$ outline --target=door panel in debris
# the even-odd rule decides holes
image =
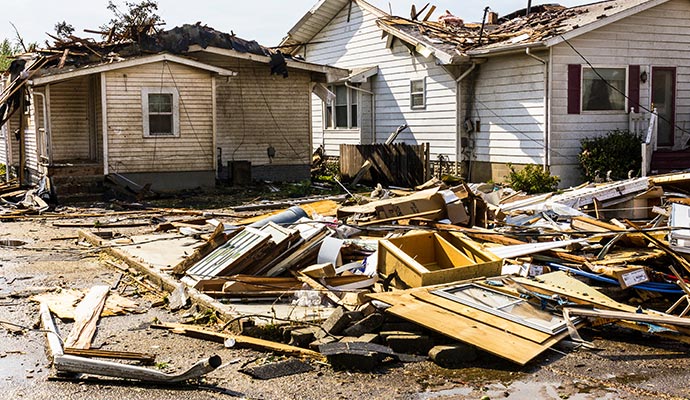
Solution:
[[[659,115],[658,130],[658,137],[657,142],[658,146],[673,146],[674,142],[675,122],[675,113],[676,67],[652,67],[652,106],[657,109]]]

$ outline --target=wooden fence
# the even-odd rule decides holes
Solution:
[[[395,144],[353,145],[340,144],[340,170],[343,181],[349,182],[355,177],[365,161],[369,161],[371,166],[361,180],[372,183],[380,183],[386,186],[392,185],[406,187],[414,187],[427,181],[430,175],[429,164],[429,143],[414,145],[401,143]]]

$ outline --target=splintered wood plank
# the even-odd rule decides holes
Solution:
[[[75,313],[75,322],[64,344],[65,347],[81,349],[89,349],[93,337],[95,333],[99,317],[103,309],[110,287],[106,285],[93,286],[77,307]]]
[[[542,343],[552,337],[552,335],[494,315],[472,307],[442,297],[425,291],[417,291],[412,293],[412,296],[422,301],[442,308],[446,310],[486,324],[502,330],[510,332],[523,338],[538,343]]]
[[[550,347],[563,337],[563,334],[554,337],[541,344],[525,339],[511,333],[463,316],[433,305],[419,301],[413,299],[388,308],[387,312],[422,326],[449,337],[475,346],[483,350],[521,365],[525,364]]]
[[[153,324],[151,328],[166,329],[178,334],[196,338],[206,340],[222,343],[229,339],[234,340],[235,344],[238,348],[251,348],[266,351],[270,351],[282,354],[308,358],[325,361],[325,357],[321,354],[315,351],[268,340],[242,335],[236,335],[208,330],[203,328],[181,324],[171,323],[163,323],[159,324]]]
[[[543,294],[556,294],[568,297],[571,301],[598,306],[603,308],[629,312],[636,312],[636,307],[617,302],[588,285],[576,279],[571,277],[562,271],[558,271],[538,276],[536,280],[517,277],[510,278],[518,284]]]

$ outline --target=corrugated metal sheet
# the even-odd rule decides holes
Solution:
[[[202,279],[222,275],[223,271],[229,269],[232,265],[243,257],[265,244],[271,237],[270,233],[263,232],[259,230],[251,228],[245,228],[244,230],[200,261],[187,271],[187,274]]]

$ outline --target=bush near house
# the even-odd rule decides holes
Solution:
[[[506,179],[511,188],[517,191],[523,191],[529,194],[533,194],[551,192],[556,190],[560,181],[559,176],[552,176],[548,170],[544,170],[543,167],[535,164],[530,164],[519,170],[509,163],[508,165],[510,172]]]
[[[609,132],[604,136],[593,138],[586,138],[581,141],[581,151],[578,158],[581,171],[584,178],[590,181],[600,181],[607,176],[608,171],[611,171],[609,178],[614,180],[627,178],[630,170],[633,175],[638,175],[641,167],[641,136],[625,130],[614,130]]]

